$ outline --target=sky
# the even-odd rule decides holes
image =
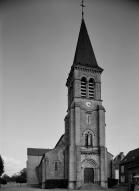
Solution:
[[[5,172],[10,175],[19,171],[26,166],[27,154],[27,148],[53,148],[61,136],[64,132],[64,118],[66,114],[67,106],[67,89],[65,85],[74,57],[81,21],[81,13],[80,0],[9,0],[1,1],[0,2],[0,147],[0,151],[5,163]],[[139,147],[138,135],[139,135],[139,100],[139,74],[139,5],[138,1],[132,0],[85,0],[85,21],[95,54],[99,66],[103,68],[102,79],[102,94],[103,104],[106,110],[106,145],[108,149],[114,156],[121,152],[126,153],[131,150]]]

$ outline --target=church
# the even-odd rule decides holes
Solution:
[[[113,155],[106,150],[105,130],[106,126],[105,121],[105,114],[106,110],[103,106],[101,96],[101,76],[103,69],[98,65],[86,27],[84,18],[82,15],[80,30],[72,66],[67,79],[66,84],[68,95],[67,113],[65,117],[65,133],[61,137],[53,149],[47,149],[27,148],[27,183],[31,186],[41,186],[41,188],[62,187],[66,187],[70,189],[79,189],[85,184],[94,184],[99,185],[104,188],[107,188],[107,181],[112,175],[111,163]]]

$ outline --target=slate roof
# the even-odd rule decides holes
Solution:
[[[52,149],[48,149],[36,148],[27,148],[27,155],[34,156],[41,156],[45,153],[51,150]]]
[[[123,160],[124,156],[124,153],[122,152],[120,152],[114,159],[115,162]]]
[[[138,161],[139,163],[139,148],[136,149],[128,152],[127,154],[121,162],[120,164],[128,163],[131,162]]]
[[[82,19],[79,35],[76,48],[74,59],[73,65],[76,66],[74,65],[79,65],[88,66],[94,68],[99,69],[103,71],[103,69],[98,66],[95,56],[91,43],[87,30],[84,19]]]

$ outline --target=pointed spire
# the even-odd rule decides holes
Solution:
[[[80,65],[87,66],[103,70],[98,66],[95,56],[91,43],[86,27],[84,19],[82,18],[80,30],[77,44],[75,54],[73,65],[75,66],[76,65]]]

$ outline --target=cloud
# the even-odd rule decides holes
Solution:
[[[4,161],[7,163],[8,162],[19,165],[20,163],[21,165],[21,161],[15,159],[11,157],[3,156]]]
[[[10,176],[14,174],[15,173],[19,172],[21,169],[22,171],[23,165],[21,162],[21,161],[11,157],[4,156],[2,157],[4,161],[4,163],[5,173],[9,175]]]

